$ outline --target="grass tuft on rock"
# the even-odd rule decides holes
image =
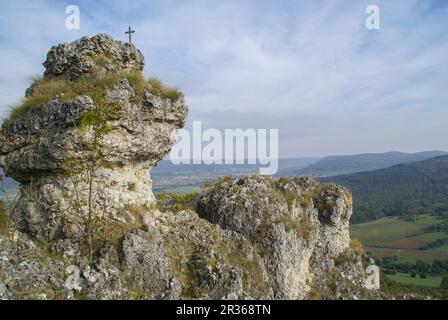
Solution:
[[[178,100],[183,94],[176,89],[165,86],[158,79],[152,79],[146,80],[140,71],[131,71],[133,72],[113,73],[108,73],[100,77],[93,74],[89,74],[74,82],[69,82],[61,78],[32,77],[33,93],[24,98],[18,103],[11,106],[8,118],[7,120],[14,120],[24,115],[34,108],[41,108],[57,97],[63,102],[71,101],[80,96],[90,96],[96,104],[101,102],[105,95],[106,89],[111,88],[121,79],[127,79],[135,93],[134,101],[139,104],[143,97],[145,90],[151,88],[151,92],[155,95],[170,99],[174,102]]]
[[[194,211],[196,207],[196,201],[199,195],[196,191],[188,194],[180,194],[165,192],[161,192],[157,198],[157,204],[160,211],[165,212],[172,212],[176,213],[185,210],[189,210],[189,209]]]
[[[354,237],[350,239],[350,248],[359,255],[363,255],[364,254],[364,250],[362,242],[359,238],[355,237]]]
[[[164,85],[159,79],[155,78],[151,78],[146,82],[151,86],[152,90],[152,93],[161,97],[170,99],[174,102],[178,100],[182,95],[182,93],[178,90],[176,88],[172,88]]]

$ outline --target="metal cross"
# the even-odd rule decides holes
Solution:
[[[136,30],[131,30],[131,26],[129,26],[129,28],[127,32],[124,33],[129,35],[129,43],[132,43],[132,39],[131,34],[136,32],[134,31]]]

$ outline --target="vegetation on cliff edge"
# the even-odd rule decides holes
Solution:
[[[68,82],[61,77],[57,78],[34,77],[32,80],[32,93],[11,107],[8,120],[15,120],[28,112],[34,108],[40,108],[59,96],[60,102],[66,102],[74,100],[77,96],[90,96],[96,104],[101,102],[105,95],[106,89],[111,89],[120,79],[127,79],[135,93],[134,102],[139,103],[142,99],[146,89],[150,89],[153,94],[161,97],[170,99],[175,102],[183,95],[177,89],[168,87],[162,84],[160,80],[153,78],[146,80],[140,71],[131,71],[133,72],[112,73],[108,73],[102,76],[97,76],[93,74],[89,74],[74,82]]]

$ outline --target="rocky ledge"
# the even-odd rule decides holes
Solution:
[[[376,291],[364,288],[365,266],[371,263],[359,248],[352,246],[349,234],[349,220],[352,213],[351,193],[341,186],[321,184],[310,178],[291,179],[287,178],[276,179],[260,176],[251,176],[239,179],[224,178],[191,197],[187,203],[157,204],[151,189],[150,171],[169,151],[174,142],[176,130],[184,125],[188,113],[182,94],[153,80],[142,80],[143,56],[134,46],[116,41],[102,34],[51,48],[45,63],[45,75],[31,86],[23,103],[2,126],[0,138],[0,163],[6,174],[21,182],[20,197],[0,219],[9,222],[0,229],[0,299],[175,299],[188,298],[211,299],[316,299],[327,298],[350,299],[376,297]]]

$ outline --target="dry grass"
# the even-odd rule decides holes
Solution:
[[[155,94],[161,96],[161,97],[170,99],[174,102],[178,100],[182,95],[180,91],[175,88],[171,88],[164,85],[159,79],[155,78],[152,78],[146,81],[151,86],[153,94]]]
[[[364,252],[364,250],[362,242],[359,238],[355,237],[354,237],[350,239],[350,248],[355,252],[360,255],[362,255]]]
[[[154,79],[150,79],[146,81],[140,71],[134,71],[127,73],[109,73],[101,77],[94,75],[88,75],[74,82],[68,82],[61,78],[52,78],[52,79],[33,77],[33,84],[35,87],[35,93],[23,99],[15,105],[11,106],[8,120],[15,120],[28,112],[34,108],[40,108],[54,99],[58,96],[62,102],[71,101],[77,97],[85,95],[91,97],[96,104],[101,103],[105,95],[106,89],[112,87],[121,79],[127,79],[135,92],[135,102],[140,103],[147,88],[152,87],[152,93],[175,101],[180,98],[182,94],[176,89],[165,86],[158,80]]]
[[[282,224],[284,227],[286,232],[290,232],[288,231],[293,230],[295,231],[297,236],[302,238],[308,240],[310,239],[311,233],[314,229],[314,227],[309,218],[305,216],[298,220],[291,218],[286,212],[279,217],[278,222]]]

